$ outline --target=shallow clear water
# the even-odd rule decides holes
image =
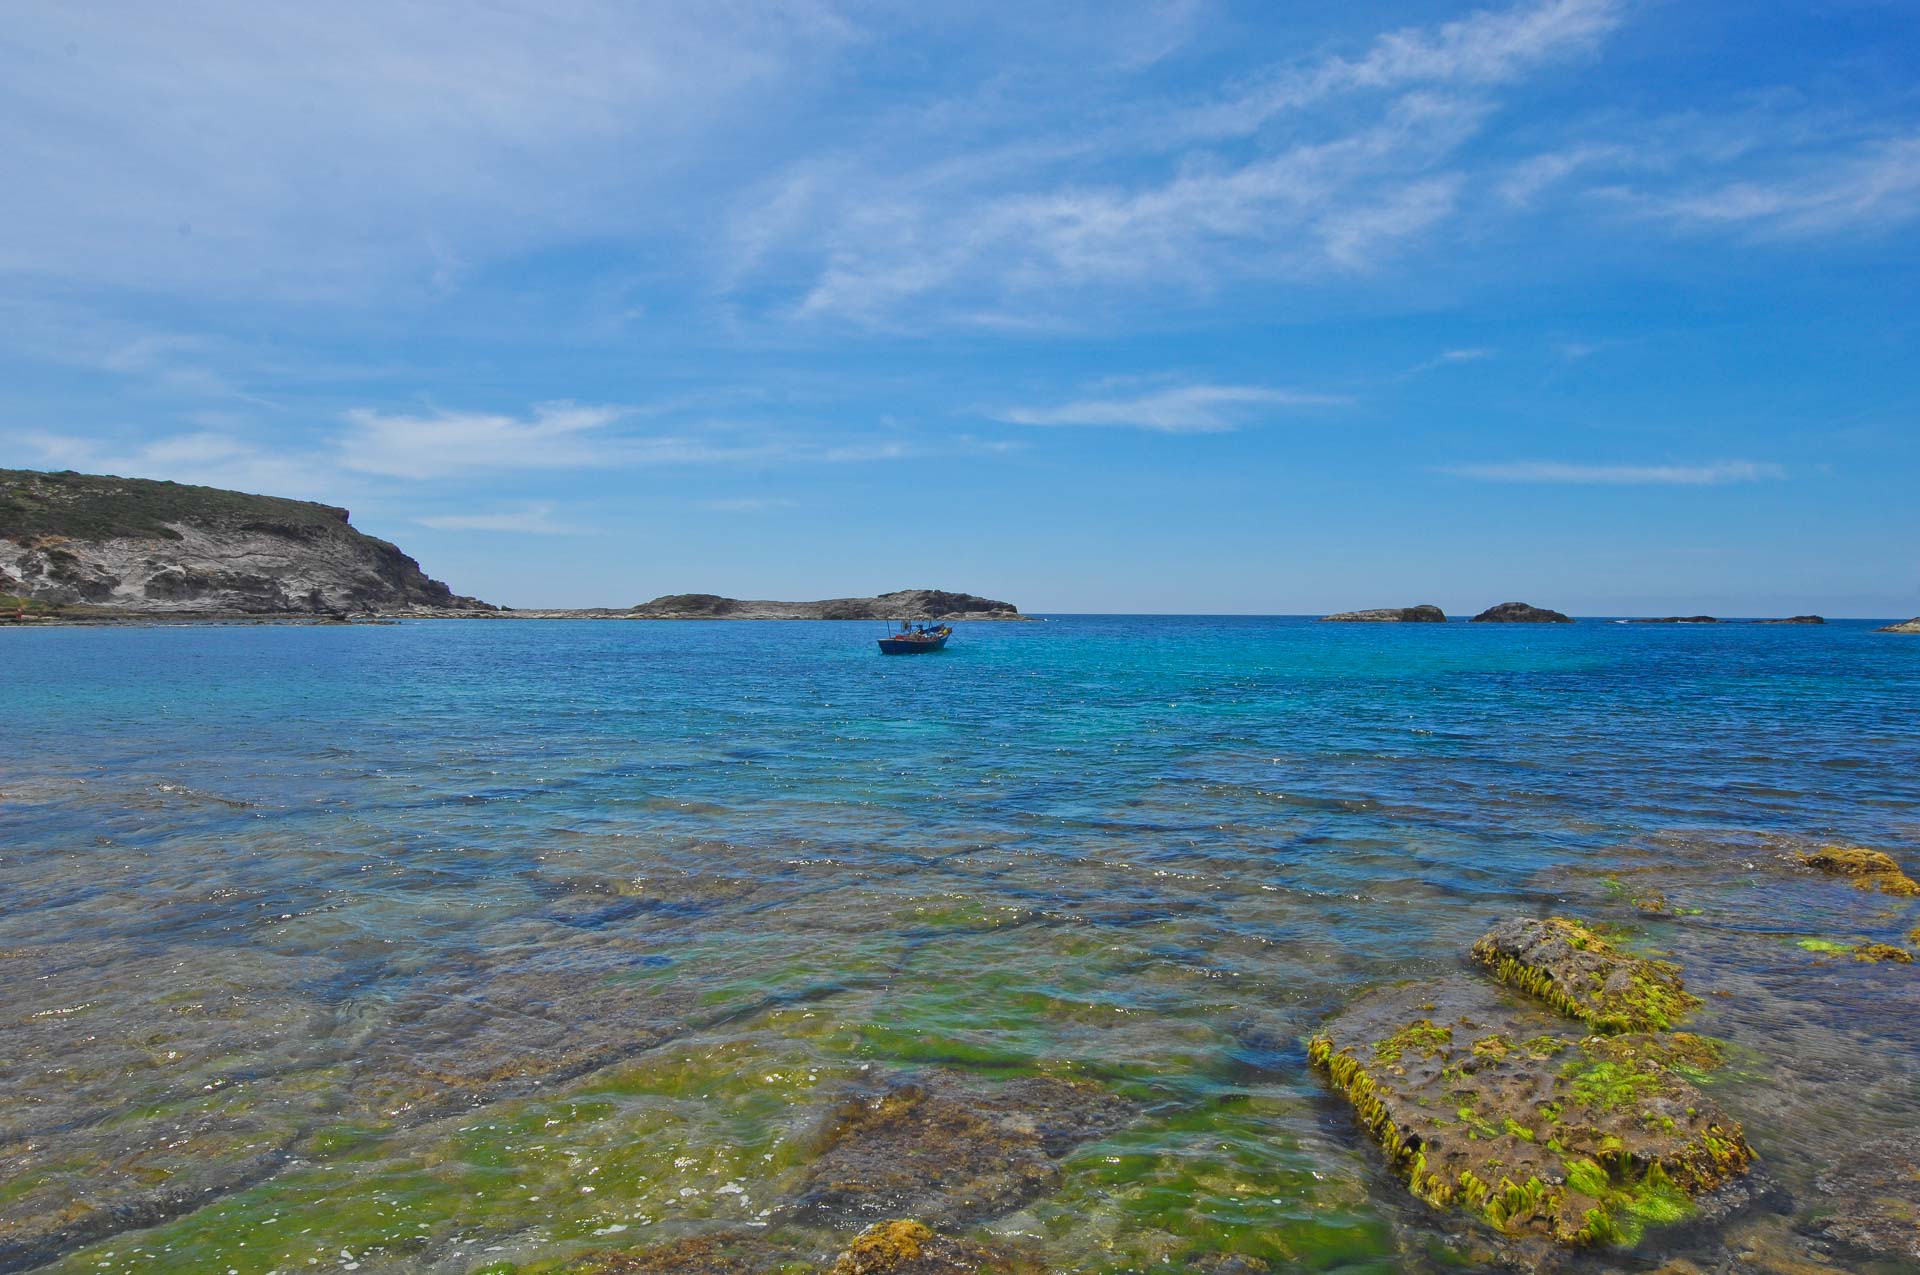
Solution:
[[[1094,1078],[1135,1104],[1129,1124],[1068,1152],[1048,1193],[972,1231],[1025,1241],[1064,1270],[1189,1269],[1213,1253],[1241,1253],[1282,1270],[1386,1271],[1447,1264],[1472,1238],[1408,1202],[1307,1067],[1301,1039],[1343,1000],[1380,981],[1460,971],[1463,950],[1496,918],[1556,910],[1631,924],[1646,949],[1670,953],[1709,1002],[1698,1024],[1741,1051],[1714,1095],[1748,1125],[1790,1226],[1819,1209],[1815,1177],[1867,1134],[1920,1129],[1920,979],[1911,968],[1819,960],[1798,937],[1904,942],[1920,908],[1780,868],[1783,846],[1834,838],[1920,861],[1920,643],[1865,626],[1335,626],[1288,619],[1069,617],[1042,624],[968,625],[939,656],[879,658],[872,624],[421,621],[398,626],[55,629],[0,633],[9,679],[0,778],[0,1269],[50,1261],[58,1271],[504,1270],[717,1225],[774,1221],[825,1116],[862,1079],[931,1067]],[[1631,902],[1657,888],[1673,906],[1649,916]],[[1652,1239],[1647,1260],[1698,1235]]]

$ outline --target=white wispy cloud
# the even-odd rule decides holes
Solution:
[[[879,326],[990,315],[1038,329],[1090,291],[1180,292],[1196,298],[1250,279],[1287,280],[1376,270],[1453,219],[1470,182],[1459,155],[1493,112],[1496,88],[1598,46],[1621,19],[1615,0],[1537,0],[1441,24],[1386,32],[1355,55],[1288,63],[1213,102],[1144,102],[1101,129],[1077,120],[1050,133],[1028,127],[1025,141],[904,159],[885,143],[800,161],[732,219],[724,286],[743,287],[766,276],[799,273],[808,279],[792,314],[804,319],[839,318]]]
[[[1920,217],[1920,134],[1878,141],[1838,156],[1824,155],[1797,166],[1801,170],[1772,180],[1737,180],[1693,193],[1651,197],[1636,191],[1622,191],[1624,196],[1641,204],[1648,212],[1680,222],[1702,225],[1745,224],[1767,233],[1801,236],[1865,226],[1897,224]]]
[[[1198,159],[1168,179],[1150,182],[1058,185],[1007,193],[876,190],[826,232],[833,251],[796,311],[800,316],[881,320],[901,304],[933,294],[986,290],[1048,303],[1066,290],[1165,286],[1204,289],[1225,273],[1279,275],[1366,269],[1453,210],[1461,178],[1426,171],[1474,132],[1485,112],[1475,103],[1426,96],[1397,99],[1378,123],[1234,166]]]
[[[496,413],[441,411],[424,414],[387,413],[364,407],[346,413],[346,429],[337,441],[341,464],[350,469],[401,478],[430,478],[480,470],[565,469],[589,467],[606,462],[615,448],[606,430],[623,416],[620,408],[562,403],[539,404],[525,417]]]
[[[1335,56],[1306,67],[1276,68],[1250,88],[1178,118],[1176,128],[1201,137],[1252,134],[1274,117],[1356,90],[1388,91],[1416,84],[1486,86],[1514,80],[1541,65],[1591,51],[1622,21],[1622,6],[1614,0],[1549,0],[1499,9],[1484,9],[1437,27],[1405,27],[1379,36],[1365,54],[1355,58]]]
[[[610,0],[560,0],[538,8],[415,0],[333,9],[207,1],[185,15],[125,7],[109,21],[69,5],[14,6],[0,53],[7,108],[0,112],[0,166],[33,179],[10,182],[0,246],[0,274],[211,291],[244,289],[248,298],[444,290],[489,258],[553,239],[663,219],[657,184],[757,107],[780,100],[795,78],[861,40],[859,25],[828,3],[650,6]]]
[[[1347,400],[1333,396],[1260,386],[1195,384],[1130,396],[1087,398],[1050,407],[1016,407],[993,413],[995,419],[1027,426],[1117,426],[1171,433],[1213,433],[1234,430],[1265,408],[1294,408],[1336,406]]]
[[[1497,352],[1488,346],[1447,350],[1434,357],[1411,367],[1404,375],[1410,377],[1450,366],[1482,361],[1493,357]]]
[[[749,513],[796,507],[797,502],[789,498],[777,497],[736,497],[716,499],[706,502],[704,508],[717,513]]]
[[[1508,203],[1519,206],[1530,206],[1546,191],[1570,178],[1580,171],[1602,163],[1631,161],[1635,154],[1623,145],[1590,143],[1572,146],[1565,149],[1532,156],[1514,166],[1498,184],[1499,193]]]
[[[1741,460],[1731,460],[1691,465],[1602,465],[1547,461],[1525,461],[1447,466],[1441,472],[1469,479],[1509,483],[1708,486],[1785,479],[1788,475],[1784,467],[1776,463]]]
[[[550,503],[535,503],[513,510],[482,513],[422,516],[413,520],[420,525],[438,530],[496,532],[526,534],[568,535],[582,534],[582,528],[555,521],[553,517],[555,506]]]

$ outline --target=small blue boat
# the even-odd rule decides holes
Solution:
[[[881,653],[890,655],[926,653],[941,650],[952,632],[951,626],[943,624],[932,626],[921,624],[916,627],[909,621],[902,621],[899,631],[877,640]]]

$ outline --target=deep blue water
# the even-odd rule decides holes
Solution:
[[[1060,1191],[997,1225],[1087,1269],[1139,1269],[1227,1234],[1279,1235],[1311,1269],[1396,1270],[1429,1236],[1306,1071],[1298,1040],[1345,998],[1376,982],[1448,970],[1492,919],[1559,909],[1629,923],[1719,996],[1705,1027],[1755,1052],[1725,1095],[1782,1181],[1802,1188],[1865,1128],[1920,1128],[1912,971],[1814,962],[1793,941],[1809,935],[1902,942],[1914,909],[1782,868],[1797,845],[1833,840],[1884,849],[1920,869],[1920,641],[1849,621],[1820,627],[1325,625],[1299,619],[1071,616],[1040,624],[966,624],[939,656],[879,658],[874,624],[417,621],[396,626],[69,628],[0,633],[9,686],[0,767],[0,1015],[21,1025],[0,1104],[11,1194],[0,1189],[0,1219],[205,1178],[205,1207],[84,1251],[71,1269],[184,1268],[265,1270],[371,1244],[360,1269],[461,1270],[537,1257],[611,1226],[694,1226],[755,1197],[752,1168],[720,1148],[793,1141],[851,1067],[945,1065],[1097,1073],[1146,1096],[1119,1177],[1097,1147],[1070,1164]],[[506,1110],[694,1042],[735,1060],[665,1136],[640,1098],[620,1136],[595,1122],[567,1155],[657,1140],[657,1166],[555,1213],[494,1203],[474,1219],[417,1194],[422,1244],[400,1245],[339,1203],[382,1199],[402,1164],[447,1163],[448,1108]],[[314,1138],[338,1125],[379,1140],[380,1155],[336,1162]],[[1844,1056],[1854,1101],[1837,1105],[1805,1079]],[[275,1249],[254,1229],[268,1213],[313,1237]],[[753,1076],[811,1075],[769,1110]],[[1644,879],[1686,914],[1630,906]],[[302,1196],[299,1173],[336,1175]]]

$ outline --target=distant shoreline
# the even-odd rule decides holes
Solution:
[[[734,623],[765,622],[889,624],[893,621],[873,618],[751,614],[713,616],[661,615],[616,608],[515,608],[489,611],[412,609],[403,611],[355,613],[343,617],[299,612],[277,613],[223,612],[114,612],[31,614],[21,621],[0,615],[0,631],[61,627],[315,627],[388,626],[411,621],[633,621],[663,623],[718,622]],[[1202,612],[1058,612],[1045,615],[988,613],[942,617],[944,622],[998,624],[1086,618],[1324,621],[1327,617],[1316,613]],[[1618,626],[1623,628],[1710,629],[1761,627],[1787,628],[1874,625],[1881,631],[1910,632],[1913,622],[1883,617],[1829,617],[1825,626],[1791,624],[1768,618],[1722,617],[1712,624],[1667,621],[1625,616],[1575,616],[1573,624]],[[1439,624],[1397,625],[1335,625],[1328,628],[1425,628],[1448,627],[1553,628],[1557,625],[1475,625],[1468,617],[1452,617]]]

